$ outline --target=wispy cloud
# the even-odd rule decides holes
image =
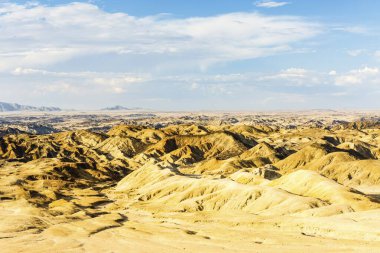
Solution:
[[[380,60],[380,50],[376,50],[374,53],[374,56],[375,58]]]
[[[321,33],[321,25],[298,17],[286,16],[270,16],[254,13],[233,13],[207,17],[177,19],[169,17],[155,16],[139,17],[131,16],[125,13],[109,13],[100,9],[94,5],[86,3],[74,3],[56,6],[8,4],[0,4],[0,21],[2,28],[2,34],[0,38],[0,70],[12,70],[17,67],[30,68],[49,66],[74,59],[98,55],[106,55],[128,59],[130,55],[139,55],[153,59],[163,57],[168,60],[172,59],[172,65],[177,65],[180,60],[184,65],[192,63],[198,66],[208,66],[216,63],[256,58],[294,50],[294,44],[313,37]]]
[[[354,98],[359,96],[364,97],[370,94],[375,94],[380,86],[380,69],[376,67],[366,67],[340,72],[334,70],[323,72],[298,66],[271,73],[265,72],[251,72],[222,74],[198,73],[174,75],[155,75],[135,73],[99,72],[82,71],[74,72],[63,72],[40,69],[30,69],[17,68],[9,74],[16,80],[11,86],[7,86],[4,82],[0,82],[0,100],[10,96],[16,99],[20,97],[34,99],[52,99],[47,104],[55,105],[59,99],[63,99],[62,105],[69,108],[77,106],[83,101],[94,100],[93,108],[109,105],[110,101],[114,103],[122,103],[126,101],[133,106],[142,105],[153,108],[159,99],[161,108],[169,108],[175,105],[182,109],[201,108],[212,103],[208,108],[231,108],[231,104],[238,104],[234,108],[246,108],[250,106],[267,106],[276,107],[281,105],[292,106],[299,106],[299,102],[303,101],[308,104],[312,101],[326,103],[329,97],[339,100]]]
[[[365,68],[355,69],[352,70],[347,73],[341,74],[336,76],[335,80],[335,84],[339,86],[354,86],[359,85],[363,87],[361,88],[367,88],[365,87],[376,85],[380,85],[380,69],[376,67],[363,67]]]
[[[354,49],[352,50],[348,50],[347,53],[349,56],[356,57],[361,55],[367,52],[366,51],[365,49]]]
[[[132,85],[143,83],[150,80],[149,74],[116,73],[110,72],[91,72],[87,71],[83,72],[64,72],[50,71],[42,69],[21,68],[19,67],[10,73],[15,76],[29,78],[44,79],[43,84],[39,84],[33,92],[44,93],[53,93],[57,92],[62,93],[84,93],[88,91],[102,93],[114,93],[119,94],[127,92],[128,88]]]
[[[311,86],[316,85],[323,84],[323,78],[321,78],[321,74],[314,71],[309,70],[302,68],[288,68],[277,73],[270,75],[265,75],[258,78],[259,81],[278,81],[282,83],[282,85],[287,86]]]
[[[269,8],[274,8],[284,6],[290,4],[290,2],[286,2],[282,1],[281,2],[277,1],[257,1],[256,3],[255,1],[255,5],[258,7]]]
[[[356,25],[348,26],[336,25],[332,25],[332,30],[346,32],[356,34],[366,35],[370,35],[372,31],[368,27]]]

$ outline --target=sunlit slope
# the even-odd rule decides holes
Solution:
[[[42,135],[23,134],[8,134],[0,138],[0,238],[6,238],[9,249],[23,249],[18,240],[42,242],[46,250],[51,243],[62,249],[82,248],[91,238],[108,239],[123,242],[128,238],[135,242],[157,237],[157,241],[167,243],[160,249],[169,248],[174,252],[180,252],[178,233],[182,235],[185,241],[198,249],[200,244],[213,252],[227,252],[234,248],[230,245],[226,248],[215,246],[228,244],[228,236],[219,231],[230,231],[239,245],[245,244],[243,252],[251,252],[252,238],[261,234],[275,241],[257,240],[263,244],[270,243],[277,246],[290,239],[296,250],[302,240],[318,245],[317,240],[345,240],[358,248],[363,242],[380,242],[374,218],[380,210],[380,177],[379,148],[380,140],[376,129],[366,129],[364,125],[357,129],[345,125],[327,129],[309,126],[289,128],[283,126],[208,124],[196,125],[186,124],[154,128],[149,126],[120,125],[104,132],[81,130]],[[158,246],[150,241],[146,253]],[[342,250],[346,244],[339,244]],[[256,233],[251,239],[250,233]]]

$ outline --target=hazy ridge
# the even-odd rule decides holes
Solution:
[[[16,103],[10,103],[0,102],[0,112],[6,112],[25,111],[36,111],[45,112],[60,111],[62,110],[58,107],[44,107],[46,106],[38,107],[25,105],[21,105]]]

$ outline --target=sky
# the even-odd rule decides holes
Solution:
[[[91,110],[117,105],[172,111],[227,110],[235,111],[327,109],[380,109],[380,1],[368,0],[281,0],[277,1],[221,0],[143,0],[43,1],[0,1],[0,101],[39,106],[58,106],[65,109],[76,109]]]

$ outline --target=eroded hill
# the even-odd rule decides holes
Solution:
[[[118,125],[105,132],[79,130],[41,135],[22,133],[9,133],[0,138],[0,245],[6,245],[5,252],[51,252],[52,247],[57,252],[124,252],[129,249],[135,252],[178,252],[187,251],[230,252],[275,251],[281,244],[284,252],[309,250],[310,252],[350,250],[368,252],[380,246],[380,198],[380,167],[379,158],[380,130],[373,125],[344,123],[330,127],[307,125],[289,128],[264,124],[174,124],[162,127],[135,125]],[[112,241],[106,249],[103,240]]]

